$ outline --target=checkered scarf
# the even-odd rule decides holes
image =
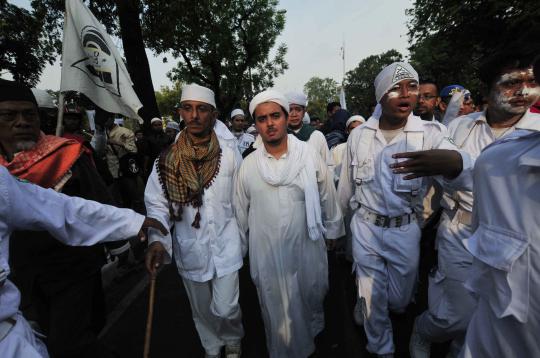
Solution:
[[[199,210],[203,203],[202,198],[205,189],[211,186],[219,171],[221,151],[217,136],[213,130],[209,138],[202,141],[198,140],[190,135],[185,130],[180,133],[177,141],[160,154],[157,166],[160,181],[170,206],[171,219],[181,221],[181,211],[184,206],[191,205],[198,210],[192,226],[196,228],[200,228],[200,214]]]

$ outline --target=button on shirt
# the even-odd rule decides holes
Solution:
[[[184,278],[198,282],[205,282],[211,280],[214,276],[221,277],[238,270],[243,264],[239,232],[232,205],[233,187],[233,179],[241,162],[235,141],[226,141],[218,136],[222,152],[219,172],[211,186],[203,192],[203,204],[200,208],[200,228],[196,229],[191,226],[198,209],[188,206],[182,207],[182,220],[173,223],[170,218],[168,201],[164,195],[155,166],[149,178],[145,192],[145,202],[148,216],[157,219],[168,227],[175,224],[171,234],[164,236],[154,230],[149,230],[149,242],[159,241],[163,244],[169,255],[164,262],[169,263],[173,254],[180,273]]]

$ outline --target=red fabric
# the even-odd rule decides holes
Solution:
[[[0,165],[5,166],[9,171],[13,175],[46,188],[52,188],[63,178],[83,152],[83,146],[76,141],[49,135],[44,135],[43,132],[40,136],[36,145],[33,149],[21,152],[16,155],[10,163],[0,155]]]
[[[88,158],[95,168],[95,164],[93,155],[92,150],[84,144],[89,142],[81,135],[69,133],[64,133],[63,137],[67,139],[71,139],[76,141],[83,145],[82,148],[84,153]]]
[[[540,113],[540,101],[537,101],[536,103],[531,106],[530,111],[533,113]]]

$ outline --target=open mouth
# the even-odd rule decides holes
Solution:
[[[406,102],[401,102],[398,104],[398,108],[401,112],[405,112],[411,109],[411,107],[410,103]]]

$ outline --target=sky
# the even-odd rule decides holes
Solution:
[[[332,78],[338,82],[342,82],[343,66],[340,50],[345,43],[345,70],[348,71],[356,67],[363,58],[381,53],[394,48],[407,56],[408,44],[405,9],[412,7],[412,0],[281,0],[278,7],[286,10],[286,22],[284,30],[277,40],[276,44],[285,43],[288,48],[286,59],[290,68],[274,80],[274,88],[281,91],[302,90],[304,85],[311,77]],[[168,55],[168,63],[163,63],[163,56],[157,56],[147,49],[154,87],[157,91],[161,86],[170,86],[171,82],[166,75],[178,62]],[[36,88],[58,90],[60,85],[60,64],[58,60],[54,65],[47,65]],[[10,3],[29,8],[30,0],[9,0]],[[117,39],[117,46],[121,48],[121,41]]]

